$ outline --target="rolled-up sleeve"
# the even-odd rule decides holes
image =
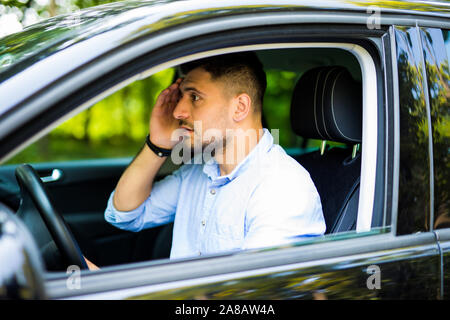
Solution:
[[[162,180],[154,183],[150,196],[136,209],[129,211],[119,211],[114,207],[113,200],[115,189],[111,194],[108,200],[106,209],[104,215],[106,221],[120,229],[137,232],[143,229],[154,227],[172,222],[174,218],[178,201],[180,187],[182,182],[183,166],[171,175],[167,176]]]

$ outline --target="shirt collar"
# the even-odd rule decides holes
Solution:
[[[268,129],[264,128],[263,131],[263,135],[258,143],[244,159],[234,168],[232,172],[224,176],[220,176],[220,169],[218,164],[215,158],[212,158],[205,163],[203,167],[203,171],[211,180],[213,184],[218,186],[226,184],[233,180],[245,171],[251,163],[255,161],[262,155],[269,151],[273,144],[273,138],[271,134]]]

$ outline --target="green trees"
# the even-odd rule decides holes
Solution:
[[[10,159],[7,163],[27,163],[58,161],[102,158],[125,157],[134,156],[143,144],[145,136],[148,132],[149,118],[153,106],[159,93],[173,82],[175,75],[175,69],[171,68],[155,74],[148,78],[134,82],[107,97],[53,129],[50,133],[25,149],[14,157]],[[281,146],[289,147],[299,144],[299,139],[291,132],[289,118],[291,93],[299,75],[289,72],[272,70],[267,72],[268,85],[264,102],[264,113],[266,117],[268,128],[279,129]]]
[[[153,105],[160,92],[172,82],[174,75],[174,69],[167,69],[143,80],[134,82],[100,101],[52,130],[48,135],[36,142],[8,161],[8,163],[39,162],[131,156],[135,154],[143,143],[145,137],[148,132],[148,120]]]
[[[143,143],[145,136],[148,132],[148,123],[151,110],[158,94],[173,81],[175,74],[175,69],[166,69],[146,79],[137,81],[112,94],[53,129],[51,132],[9,160],[8,163],[28,163],[116,157],[126,157],[135,155]],[[20,31],[23,27],[51,16],[76,11],[80,9],[116,1],[103,0],[0,0],[0,37],[15,31]],[[280,130],[280,144],[288,147],[299,144],[299,139],[291,132],[289,118],[291,93],[298,77],[296,73],[273,70],[267,72],[268,85],[264,105],[264,111],[269,129],[274,128]],[[21,46],[27,45],[34,47],[40,45],[32,40],[25,32],[22,39],[14,44],[6,42],[6,47],[12,50],[18,46],[15,55],[18,60],[21,52],[25,52]],[[8,63],[8,58],[5,54],[0,60],[0,66],[4,63]],[[2,22],[9,27],[2,29]],[[51,37],[51,32],[46,32]]]
[[[85,8],[111,2],[116,2],[116,0],[35,0],[0,0],[0,38],[9,34],[20,31],[27,26],[42,20],[56,15],[73,12]]]

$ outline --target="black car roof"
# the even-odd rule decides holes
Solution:
[[[376,6],[383,11],[400,12],[412,14],[417,13],[428,15],[450,15],[450,4],[445,3],[418,1],[396,1],[392,3],[385,1],[324,1],[320,0],[312,1],[271,1],[251,0],[237,5],[235,1],[217,1],[210,2],[198,1],[151,0],[153,1],[122,1],[85,9],[75,13],[57,16],[32,25],[20,32],[0,39],[0,81],[5,78],[2,74],[13,65],[28,58],[39,55],[39,59],[79,42],[99,34],[142,19],[148,19],[148,24],[141,30],[141,34],[150,33],[182,23],[231,14],[294,10],[335,10],[366,11],[371,6]],[[123,41],[129,41],[140,35],[136,34]]]
[[[390,3],[386,1],[346,1],[342,0],[330,1],[318,0],[314,1],[292,0],[267,1],[261,0],[247,0],[238,5],[234,0],[201,1],[195,0],[183,1],[161,0],[151,1],[122,1],[85,9],[75,13],[57,16],[32,25],[19,32],[0,39],[0,93],[2,83],[48,57],[75,45],[102,35],[115,33],[115,37],[111,41],[109,49],[124,45],[138,38],[143,37],[176,27],[182,24],[193,23],[203,20],[242,14],[252,15],[257,13],[278,12],[333,11],[360,12],[368,15],[370,6],[375,6],[380,9],[380,13],[396,13],[408,16],[414,15],[444,17],[448,18],[450,14],[450,4],[442,2],[408,1],[397,1]],[[0,115],[15,104],[9,105],[0,105]],[[93,46],[93,50],[98,51],[97,57],[103,54],[106,49]],[[96,53],[90,53],[91,60]],[[86,57],[85,64],[89,61]]]

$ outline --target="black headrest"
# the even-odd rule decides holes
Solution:
[[[315,68],[308,71],[300,78],[294,90],[291,106],[291,126],[295,133],[305,138],[325,140],[355,144],[361,142],[362,132],[362,85],[354,80],[346,68],[339,66],[328,66]]]

